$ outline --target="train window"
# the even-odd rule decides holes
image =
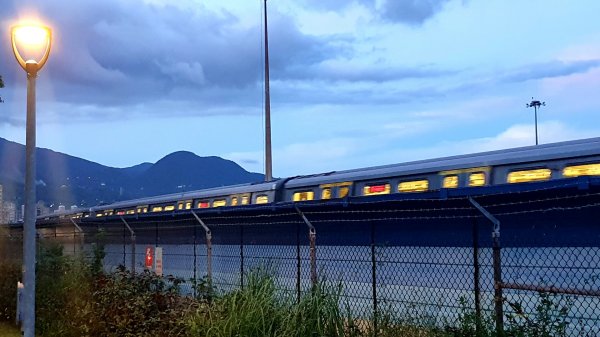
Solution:
[[[321,192],[321,199],[324,200],[331,199],[331,188],[323,188]]]
[[[231,197],[231,205],[233,206],[237,206],[238,204],[238,197]]]
[[[510,172],[507,177],[507,183],[518,183],[536,181],[542,181],[550,179],[551,175],[551,169],[535,169],[534,170],[530,170],[516,171]]]
[[[247,205],[249,204],[249,200],[250,200],[249,196],[245,195],[243,196],[242,196],[241,200],[241,204],[243,205]]]
[[[427,191],[428,189],[428,181],[429,180],[425,179],[423,180],[411,181],[403,182],[399,183],[398,187],[398,191],[401,192],[420,192]]]
[[[147,213],[148,211],[148,207],[146,206],[142,206],[144,207],[138,207],[137,209],[137,213]]]
[[[346,197],[349,193],[349,187],[345,186],[343,187],[339,187],[338,190],[338,198],[342,198]]]
[[[386,183],[380,183],[382,184],[368,185],[364,186],[363,191],[363,195],[376,195],[389,194],[390,192],[390,184]]]
[[[103,213],[107,216],[111,216],[113,215],[113,211],[112,210],[108,210]]]
[[[182,210],[184,206],[184,203],[182,202],[178,202],[177,207],[178,210]]]
[[[124,210],[120,210],[116,212],[116,215],[125,215],[125,211]]]
[[[129,210],[128,211],[127,209],[126,214],[129,215],[135,214],[136,211],[133,209]]]
[[[190,201],[186,201],[185,205],[185,209],[188,210],[192,208],[192,202]]]
[[[213,207],[219,207],[226,206],[227,204],[226,199],[218,199],[213,201]]]
[[[164,207],[164,211],[171,211],[175,210],[175,206],[173,205],[168,205]]]
[[[153,206],[151,210],[151,212],[161,212],[163,211],[163,207],[161,206]]]
[[[585,164],[581,165],[574,165],[565,167],[563,171],[563,176],[566,177],[590,176],[595,175],[600,175],[600,164]]]
[[[269,202],[268,200],[268,196],[266,195],[258,195],[256,199],[256,204],[264,204]]]
[[[101,217],[105,215],[102,213],[98,213],[97,212],[96,217]]]
[[[474,172],[469,175],[469,186],[484,186],[486,182],[485,172]]]
[[[198,207],[196,208],[209,208],[209,202],[207,201],[200,201],[199,203],[198,201]]]
[[[314,192],[312,191],[305,191],[301,192],[295,192],[293,196],[293,201],[298,202],[296,201],[301,201],[314,200]]]
[[[458,175],[448,175],[443,178],[443,188],[457,188],[458,186]]]

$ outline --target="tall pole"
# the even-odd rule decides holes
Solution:
[[[23,327],[25,337],[34,337],[35,333],[35,270],[36,248],[36,191],[35,187],[36,165],[36,90],[37,64],[27,64],[27,106],[26,129],[26,157],[25,196],[23,252],[24,296],[24,304]]]
[[[269,76],[268,32],[267,23],[267,0],[264,0],[264,26],[265,48],[265,181],[272,181],[272,164],[271,141],[271,129],[270,106],[270,99]]]
[[[535,137],[536,145],[538,145],[538,136],[537,109],[541,107],[546,105],[545,102],[541,102],[538,100],[534,100],[532,96],[532,100],[531,102],[526,104],[526,107],[534,107],[535,123]]]

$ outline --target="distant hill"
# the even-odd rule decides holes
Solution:
[[[248,172],[232,161],[213,156],[209,157],[201,157],[189,152],[182,151],[169,154],[154,164],[144,163],[126,168],[116,168],[104,166],[87,160],[46,149],[38,148],[36,153],[37,163],[37,199],[55,207],[61,204],[66,206],[77,205],[81,207],[89,207],[97,204],[170,193],[259,181],[264,179],[263,174]],[[0,182],[3,186],[4,201],[14,201],[18,206],[22,204],[25,170],[25,149],[23,145],[0,138]]]

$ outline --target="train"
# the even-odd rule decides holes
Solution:
[[[582,176],[600,176],[600,137],[462,155],[380,166],[275,179],[271,181],[244,184],[199,190],[117,202],[83,210],[79,209],[39,216],[38,219],[49,220],[59,217],[81,218],[122,217],[137,216],[145,214],[167,214],[171,212],[208,209],[220,207],[240,207],[288,202],[322,202],[353,197],[364,197],[400,193],[422,193],[445,189],[468,188],[508,184],[520,184],[561,179],[570,179]]]

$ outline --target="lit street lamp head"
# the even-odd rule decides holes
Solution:
[[[50,52],[52,39],[52,33],[50,28],[45,26],[32,24],[15,25],[11,29],[11,43],[15,57],[23,69],[31,76],[36,76],[37,72],[43,67],[47,60]]]

